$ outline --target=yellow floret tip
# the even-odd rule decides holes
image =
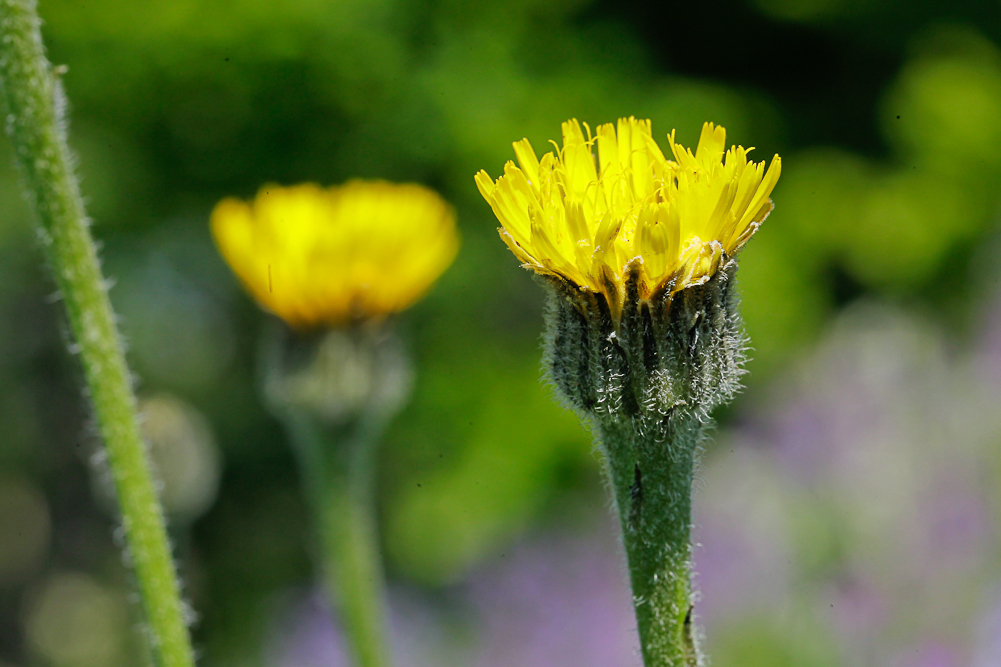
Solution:
[[[454,209],[435,192],[417,184],[396,184],[380,181],[354,181],[327,189],[311,183],[289,187],[265,185],[250,203],[230,197],[218,203],[211,215],[212,234],[225,260],[259,304],[297,328],[343,325],[357,320],[378,318],[405,309],[418,300],[453,261],[458,248]]]
[[[770,196],[781,172],[781,160],[776,154],[766,172],[764,164],[747,160],[748,149],[738,146],[725,149],[725,128],[706,122],[695,153],[675,142],[673,130],[667,139],[674,159],[667,159],[651,135],[651,121],[630,118],[599,126],[594,136],[585,123],[586,136],[576,118],[563,123],[563,146],[539,159],[526,138],[513,144],[518,166],[510,160],[496,182],[482,169],[474,180],[501,223],[500,235],[525,268],[572,283],[577,288],[604,294],[614,312],[621,302],[628,274],[639,271],[640,299],[668,289],[671,294],[706,281],[749,240],[773,207]]]

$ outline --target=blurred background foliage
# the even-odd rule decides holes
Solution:
[[[542,293],[496,238],[496,222],[472,185],[478,168],[497,175],[523,135],[541,151],[569,116],[597,125],[624,115],[650,117],[659,140],[673,128],[690,145],[705,119],[725,125],[731,142],[756,146],[758,160],[782,153],[785,171],[774,196],[778,207],[740,258],[743,310],[754,348],[745,394],[724,412],[699,491],[704,553],[696,550],[713,662],[721,666],[994,665],[1001,657],[983,638],[1001,634],[1001,599],[976,596],[1001,584],[997,538],[1000,432],[988,398],[1001,395],[977,370],[990,366],[989,330],[998,334],[998,222],[1001,168],[1001,5],[983,0],[716,0],[682,3],[540,0],[281,0],[41,0],[44,34],[71,101],[72,140],[146,415],[145,428],[157,461],[187,594],[199,615],[194,631],[204,665],[339,665],[333,632],[309,598],[312,539],[285,435],[258,402],[254,359],[264,319],[220,261],[208,235],[207,214],[223,195],[251,196],[263,182],[336,184],[354,176],[422,182],[440,190],[458,209],[464,245],[456,263],[424,301],[400,318],[419,372],[413,401],[391,430],[383,452],[380,507],[404,664],[555,665],[627,664],[632,649],[628,610],[596,461],[587,434],[538,381]],[[144,663],[100,458],[51,282],[43,270],[7,147],[0,161],[0,665],[94,666]],[[948,470],[957,469],[947,485],[977,489],[973,549],[978,560],[950,569],[934,552],[921,567],[909,537],[929,514],[911,516],[937,478],[914,486],[929,470]],[[842,477],[797,477],[783,467],[799,455],[788,439],[867,460]],[[868,429],[852,430],[859,384],[872,390]],[[845,591],[854,621],[843,623],[821,612]],[[794,436],[779,437],[797,409],[812,415]],[[545,535],[569,532],[592,540],[553,543]],[[609,640],[571,659],[574,650],[604,633]],[[578,565],[587,575],[559,584]],[[718,554],[743,554],[740,568]],[[896,380],[872,384],[882,369]]]

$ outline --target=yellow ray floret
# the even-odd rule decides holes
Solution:
[[[407,308],[422,296],[453,260],[459,245],[453,208],[436,193],[420,185],[356,181],[325,189],[311,183],[292,187],[264,186],[251,203],[228,197],[216,206],[211,217],[212,232],[223,257],[259,304],[297,328],[343,324],[359,318],[375,318]]]
[[[567,280],[581,289],[603,293],[611,304],[621,303],[627,273],[639,270],[641,299],[665,288],[673,293],[705,281],[716,272],[723,257],[732,257],[750,238],[773,207],[769,197],[779,177],[782,164],[777,154],[766,172],[764,162],[747,161],[748,150],[738,146],[725,149],[725,128],[705,122],[695,154],[675,142],[673,130],[668,138],[673,159],[667,159],[652,137],[650,121],[630,118],[599,126],[594,137],[585,123],[586,137],[576,119],[563,123],[563,148],[538,158],[527,138],[513,144],[519,167],[510,160],[496,182],[482,169],[476,176],[476,184],[501,223],[500,236],[526,268]]]

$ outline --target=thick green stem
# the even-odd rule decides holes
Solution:
[[[600,441],[606,456],[622,530],[644,663],[645,667],[695,667],[701,663],[692,621],[691,560],[691,493],[698,424],[692,419],[649,424],[647,419],[605,416],[597,422]]]
[[[304,481],[313,505],[319,532],[324,585],[339,613],[357,667],[389,667],[390,655],[387,639],[383,571],[374,511],[375,461],[378,441],[384,424],[383,417],[369,414],[340,427],[321,426],[313,418],[298,415],[289,419],[302,465]]]
[[[35,1],[29,0],[1,0],[0,5],[0,79],[6,125],[25,184],[40,221],[39,236],[66,308],[73,338],[79,353],[91,400],[107,451],[107,458],[116,489],[129,554],[140,589],[153,656],[161,667],[188,667],[194,663],[161,508],[153,484],[147,454],[137,425],[135,398],[76,179],[66,139],[61,88],[44,53]]]

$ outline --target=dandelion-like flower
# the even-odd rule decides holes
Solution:
[[[495,183],[484,170],[476,174],[476,183],[501,223],[500,236],[525,267],[569,282],[581,289],[603,294],[616,318],[625,297],[624,290],[630,273],[638,274],[638,296],[643,300],[663,290],[671,294],[706,281],[747,242],[773,207],[769,196],[779,177],[782,162],[776,154],[766,173],[763,163],[748,161],[748,150],[738,146],[725,149],[725,128],[705,122],[695,154],[674,141],[674,131],[667,137],[674,160],[667,159],[651,135],[651,121],[630,118],[599,126],[594,137],[586,123],[587,137],[576,119],[563,123],[563,148],[538,158],[527,138],[513,144],[520,167],[509,161]],[[597,165],[592,151],[597,147]]]
[[[597,127],[596,135],[573,119],[563,124],[563,146],[539,159],[526,138],[513,145],[520,167],[509,161],[496,182],[481,170],[474,180],[501,223],[500,236],[524,266],[543,276],[549,296],[545,322],[545,368],[558,396],[589,424],[605,457],[627,557],[644,662],[647,667],[702,667],[691,584],[691,489],[696,459],[714,408],[730,399],[738,389],[747,346],[735,293],[736,255],[773,208],[769,197],[780,175],[781,161],[776,155],[769,167],[748,160],[749,149],[725,146],[725,129],[705,122],[695,153],[668,138],[673,159],[667,159],[651,135],[651,122],[630,118]]]
[[[381,433],[408,398],[412,375],[406,351],[387,316],[416,302],[452,262],[459,246],[454,211],[437,193],[419,185],[355,181],[327,189],[311,183],[289,187],[265,185],[250,203],[230,197],[218,203],[211,215],[212,232],[224,258],[258,303],[290,325],[266,328],[259,375],[265,404],[287,424],[316,520],[322,560],[316,564],[344,626],[354,664],[374,667],[391,665],[384,599],[384,585],[374,508],[375,460]]]
[[[301,330],[322,325],[342,325],[357,319],[378,318],[407,308],[421,297],[454,259],[458,246],[454,209],[435,192],[417,184],[396,184],[380,181],[355,181],[325,189],[311,183],[289,187],[265,185],[251,203],[228,197],[216,206],[211,217],[212,232],[222,255],[259,304]]]

